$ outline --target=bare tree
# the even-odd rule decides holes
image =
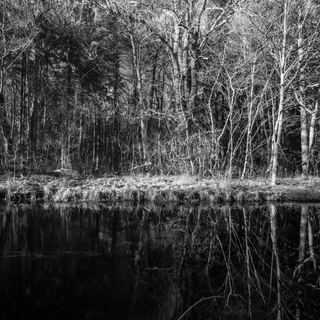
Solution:
[[[279,156],[279,148],[281,141],[284,111],[284,103],[286,86],[287,64],[287,45],[288,23],[289,5],[287,0],[283,0],[282,34],[282,43],[278,55],[275,55],[278,64],[279,70],[279,99],[278,108],[275,115],[275,120],[272,138],[271,165],[271,185],[275,185],[277,181],[278,158]]]

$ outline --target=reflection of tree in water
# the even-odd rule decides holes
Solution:
[[[307,236],[309,240],[309,247],[310,255],[302,257],[301,251],[297,250],[303,234],[299,228],[299,206],[289,208],[284,206],[274,206],[268,207],[232,207],[226,206],[219,208],[204,209],[200,207],[177,211],[177,218],[169,221],[167,227],[171,231],[175,229],[179,239],[173,247],[175,262],[178,267],[178,277],[179,297],[178,314],[190,319],[252,319],[268,317],[272,319],[295,319],[297,306],[304,307],[303,313],[311,319],[317,319],[319,315],[318,306],[320,301],[318,276],[320,271],[315,267],[317,251],[319,255],[319,245],[315,246],[314,235],[319,232],[319,216],[315,219],[313,214],[309,220]],[[302,280],[297,279],[296,270],[305,264],[308,266]],[[313,206],[308,206],[309,213],[318,210]],[[301,292],[297,297],[297,285]],[[301,216],[304,210],[302,205]]]
[[[0,306],[0,313],[9,317],[14,316],[21,319],[27,316],[24,310],[28,310],[28,318],[45,314],[47,319],[61,319],[61,317],[71,317],[95,319],[115,319],[132,317],[137,319],[146,317],[152,319],[156,313],[159,295],[146,280],[140,280],[140,275],[153,272],[144,261],[137,263],[138,250],[145,244],[155,243],[156,221],[156,213],[149,217],[143,208],[130,208],[125,210],[112,207],[108,207],[95,212],[89,209],[61,208],[56,209],[30,206],[11,207],[3,213],[0,228],[2,258],[0,262],[1,273],[0,282],[0,300],[5,303]],[[146,257],[155,267],[162,257],[159,249],[156,245],[149,250],[150,256]],[[143,228],[153,219],[154,227]],[[143,271],[137,268],[138,264],[150,271]]]
[[[41,206],[20,206],[1,209],[0,222],[0,287],[0,300],[9,302],[0,311],[5,315],[19,314],[19,318],[23,319],[23,310],[46,313],[46,320],[76,315],[80,319],[167,319],[265,319],[319,319],[319,269],[317,262],[319,251],[319,207],[314,205],[290,206],[265,206],[178,207],[169,208],[151,207],[119,207],[107,206],[93,210],[89,208],[48,208]]]

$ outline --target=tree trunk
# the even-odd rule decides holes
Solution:
[[[315,105],[311,118],[310,124],[309,139],[309,153],[311,150],[314,142],[315,128],[316,122],[319,106],[319,98],[318,96],[315,104]],[[320,91],[318,95],[319,97]]]
[[[283,121],[284,99],[285,90],[286,70],[286,59],[287,33],[288,29],[287,25],[288,13],[288,5],[287,0],[285,0],[283,10],[283,25],[282,44],[281,51],[279,59],[280,77],[279,90],[279,102],[278,106],[277,119],[274,126],[273,131],[272,139],[271,162],[271,185],[276,185],[277,179],[278,167],[279,147],[281,142],[281,138]]]
[[[306,105],[306,98],[305,67],[305,62],[304,55],[305,57],[304,37],[303,32],[305,16],[305,6],[304,0],[299,4],[298,21],[298,41],[297,39],[298,46],[298,51],[299,73],[299,90],[301,102],[300,107],[301,139],[301,176],[305,178],[308,174],[309,155],[307,125],[307,112],[305,107]]]
[[[36,160],[36,155],[38,135],[39,110],[39,99],[41,80],[39,77],[40,73],[39,68],[40,70],[40,61],[39,56],[37,52],[33,52],[32,61],[34,65],[33,86],[33,96],[31,100],[31,104],[32,106],[31,110],[30,123],[30,146],[31,160],[33,165],[37,167]]]
[[[252,119],[253,99],[254,99],[253,95],[254,83],[255,67],[255,63],[252,67],[251,74],[251,83],[250,98],[250,102],[248,108],[248,116],[247,133],[246,142],[245,157],[243,169],[241,177],[243,180],[245,176],[248,163],[249,154],[251,154],[251,139],[252,123],[251,125]]]
[[[141,48],[139,43],[134,36],[133,30],[130,35],[131,44],[132,48],[132,63],[134,78],[134,102],[139,112],[140,124],[141,145],[142,149],[141,155],[142,155],[141,160],[142,164],[148,161],[148,155],[147,122],[147,116],[145,111],[144,98],[144,93],[141,65],[141,51],[140,53]]]

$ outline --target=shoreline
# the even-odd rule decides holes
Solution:
[[[112,203],[131,202],[137,204],[151,202],[158,205],[169,203],[202,204],[237,203],[241,204],[248,203],[279,202],[320,202],[320,177],[311,177],[304,179],[299,177],[291,178],[279,178],[279,184],[274,187],[270,186],[269,180],[265,178],[247,179],[229,179],[221,177],[203,178],[185,175],[175,176],[149,176],[145,175],[129,176],[76,177],[53,177],[49,175],[33,175],[29,177],[14,178],[1,176],[0,181],[0,203],[35,203],[39,202],[60,203],[76,203],[91,202]]]

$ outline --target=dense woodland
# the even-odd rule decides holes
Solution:
[[[139,1],[117,0],[0,0],[0,160],[1,170],[31,170],[44,172],[60,168],[73,170],[80,173],[114,173],[147,172],[155,174],[175,174],[224,175],[244,178],[259,175],[270,177],[272,183],[276,183],[277,176],[285,174],[317,174],[320,167],[319,123],[318,118],[320,70],[320,0],[144,0]]]

